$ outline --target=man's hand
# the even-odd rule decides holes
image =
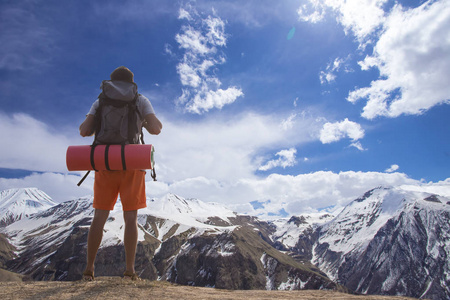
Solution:
[[[84,121],[80,126],[79,128],[80,134],[83,137],[90,136],[94,134],[94,126],[95,120],[94,115],[90,115],[89,113]]]

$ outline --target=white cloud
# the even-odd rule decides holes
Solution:
[[[356,141],[364,137],[364,131],[359,124],[352,121],[350,121],[346,118],[344,121],[333,123],[329,123],[324,124],[322,129],[320,132],[320,141],[324,144],[335,142],[347,137],[351,139],[355,142]]]
[[[421,183],[408,177],[403,173],[356,172],[352,171],[336,173],[320,171],[312,173],[294,176],[288,175],[272,174],[264,178],[241,178],[235,181],[229,182],[208,179],[204,177],[198,177],[177,182],[169,186],[170,190],[186,197],[195,197],[205,201],[222,203],[243,213],[255,213],[255,211],[248,203],[255,200],[265,202],[265,209],[269,212],[277,212],[283,209],[290,215],[316,211],[322,208],[331,206],[342,207],[372,188],[379,186],[416,185]]]
[[[190,6],[188,11],[182,8],[180,10],[179,18],[187,21],[188,25],[183,25],[180,32],[175,37],[180,49],[185,51],[183,58],[176,68],[183,86],[182,94],[177,100],[177,105],[183,105],[185,110],[192,113],[201,114],[215,108],[222,109],[225,105],[233,103],[236,99],[244,95],[241,89],[233,86],[226,89],[221,88],[222,83],[215,74],[214,66],[225,63],[225,57],[220,53],[219,49],[226,46],[227,38],[225,31],[225,23],[221,18],[211,15],[201,20],[198,13]]]
[[[201,31],[195,29],[190,26],[184,26],[182,29],[182,33],[175,36],[175,40],[179,43],[180,48],[187,50],[192,55],[205,55],[209,53],[213,53],[217,51],[216,47],[212,42],[210,45],[211,40],[207,39],[207,37],[203,35]]]
[[[161,118],[164,125],[163,133],[158,136],[146,136],[144,140],[155,145],[158,178],[167,182],[172,182],[191,178],[204,177],[212,180],[227,181],[235,181],[242,177],[247,178],[253,177],[255,172],[261,165],[259,152],[274,149],[288,149],[317,139],[317,133],[323,124],[323,120],[317,121],[312,117],[298,118],[293,120],[290,129],[280,130],[280,119],[284,118],[276,115],[261,115],[253,113],[243,113],[232,117],[224,116],[207,117],[199,121],[194,122],[178,121],[171,121]]]
[[[205,24],[207,28],[207,33],[206,35],[209,41],[213,44],[219,46],[226,46],[226,40],[227,40],[225,32],[225,24],[223,20],[221,18],[208,16],[204,21]]]
[[[366,40],[370,34],[374,32],[383,23],[385,16],[382,6],[388,1],[386,0],[349,0],[345,1],[333,0],[326,0],[325,3],[339,13],[338,19],[346,31],[352,31],[360,41]]]
[[[400,167],[396,164],[391,165],[387,170],[386,168],[385,172],[390,173],[397,171],[399,168]]]
[[[189,86],[194,88],[198,87],[201,83],[202,81],[196,70],[192,66],[187,63],[181,63],[177,65],[177,71],[180,76],[181,83],[185,86]]]
[[[348,0],[344,1],[336,0],[309,0],[310,15],[318,14],[321,18],[300,18],[304,21],[313,22],[323,19],[327,8],[335,12],[346,33],[352,32],[360,43],[360,47],[364,48],[369,43],[374,45],[373,53],[358,63],[363,71],[376,67],[380,72],[380,78],[374,81],[367,87],[357,88],[349,93],[347,100],[353,103],[361,99],[368,100],[361,115],[365,118],[373,119],[379,116],[395,117],[405,114],[420,114],[434,106],[450,102],[450,86],[447,80],[450,76],[450,33],[448,29],[450,25],[450,5],[448,1],[427,1],[418,7],[414,8],[404,8],[398,3],[386,12],[382,9],[388,0]],[[322,84],[335,80],[335,73],[327,70],[320,73],[320,77]],[[303,12],[302,6],[298,13]]]
[[[357,141],[350,144],[351,147],[355,147],[357,149],[361,151],[364,151],[368,149],[365,149],[359,141]]]
[[[336,80],[336,76],[333,72],[327,71],[329,72],[321,71],[319,75],[320,80],[321,84],[330,83]]]
[[[280,125],[283,130],[288,130],[294,127],[295,118],[297,117],[297,114],[296,113],[292,113],[288,118],[282,121],[281,125]]]
[[[359,88],[349,93],[348,101],[355,102],[360,99],[368,99],[361,115],[369,120],[379,116],[397,117],[402,114],[419,114],[436,105],[449,102],[450,86],[447,81],[450,76],[450,34],[450,5],[448,1],[429,1],[414,9],[404,9],[400,5],[396,5],[387,18],[383,32],[375,46],[373,56],[368,56],[360,64],[363,70],[373,67],[380,69],[380,79],[373,81],[369,87]]]
[[[192,19],[192,18],[189,12],[186,10],[182,8],[181,7],[179,11],[179,15],[178,19],[185,19],[189,21],[193,20]]]
[[[180,195],[184,197],[195,198],[200,198],[196,196],[196,194],[211,200],[208,202],[218,202],[225,203],[223,198],[224,192],[222,185],[218,180],[213,179],[209,179],[202,176],[191,178],[187,178],[173,183],[168,186],[170,192]],[[208,195],[210,192],[215,194]]]
[[[320,171],[308,174],[302,174],[295,176],[273,174],[261,180],[242,180],[236,188],[244,190],[251,191],[253,195],[245,195],[248,199],[261,200],[265,200],[270,199],[273,205],[282,205],[289,214],[299,214],[303,212],[312,211],[325,207],[332,206],[342,206],[355,199],[368,190],[380,185],[387,186],[392,186],[404,184],[418,184],[418,182],[408,178],[405,174],[397,173],[390,174],[374,172],[352,172],[354,171],[336,173]],[[275,211],[280,207],[276,206]]]
[[[309,0],[309,1],[303,4],[298,8],[297,13],[299,17],[299,20],[306,22],[315,23],[322,21],[325,16],[325,7],[323,3],[320,2],[322,1],[316,0]]]
[[[343,67],[345,68],[345,72],[349,72],[353,71],[347,66],[346,67],[346,63],[349,58],[336,58],[333,62],[328,64],[325,71],[321,71],[319,75],[320,80],[321,84],[331,83],[331,82],[335,81],[336,77],[337,77],[336,73]]]
[[[67,131],[63,128],[54,129],[50,128],[45,124],[25,114],[14,114],[10,116],[0,112],[0,140],[4,141],[0,158],[0,167],[5,168],[20,169],[36,171],[41,171],[66,172],[65,154],[68,146],[76,144],[88,144],[90,143],[78,136],[78,130],[72,128]],[[70,138],[62,134],[62,132],[72,132],[74,137]]]
[[[382,7],[388,0],[321,0],[308,0],[307,4],[302,4],[298,10],[299,20],[306,22],[316,23],[324,19],[328,8],[329,9],[337,13],[337,19],[343,26],[347,34],[350,30],[356,36],[359,41],[363,41],[367,39],[368,35],[374,32],[382,23],[384,19],[384,12]]]
[[[243,95],[242,91],[234,87],[231,87],[225,90],[221,89],[214,90],[210,90],[203,88],[197,92],[197,94],[193,97],[193,101],[189,102],[186,107],[188,111],[195,113],[200,114],[214,108],[222,109],[225,105],[233,103],[237,98]]]
[[[431,193],[443,196],[450,198],[450,178],[446,178],[448,179],[434,183],[434,182],[425,183],[418,185],[403,185],[402,188],[407,190],[423,192]]]
[[[289,148],[291,149],[282,150],[276,153],[276,154],[279,158],[275,160],[271,160],[269,161],[265,164],[259,167],[258,169],[262,171],[266,171],[276,167],[280,167],[284,168],[294,166],[296,163],[296,156],[297,150],[294,148]]]

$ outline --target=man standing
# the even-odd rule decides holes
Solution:
[[[150,101],[145,97],[137,93],[137,87],[134,81],[134,74],[127,68],[122,66],[114,70],[110,76],[111,80],[102,82],[102,93],[92,106],[84,121],[80,126],[80,135],[84,137],[96,134],[94,144],[120,144],[139,143],[139,138],[143,126],[150,134],[159,135],[163,126],[156,116]],[[109,212],[113,209],[119,194],[122,202],[125,226],[124,239],[126,266],[124,277],[133,280],[139,279],[135,271],[135,257],[138,238],[137,215],[137,210],[146,207],[145,181],[145,172],[140,170],[107,171],[95,171],[93,206],[95,210],[88,237],[87,258],[87,265],[83,275],[83,280],[94,281],[94,263],[102,239],[104,226],[109,216]],[[111,96],[120,100],[132,101],[135,114],[133,121],[137,125],[134,133],[130,121],[126,125],[117,121],[119,112],[108,111],[107,102]],[[113,126],[127,126],[126,130],[116,127],[115,134],[111,134]],[[127,107],[127,112],[132,108]],[[127,132],[124,137],[123,131]],[[131,114],[126,116],[130,118]]]

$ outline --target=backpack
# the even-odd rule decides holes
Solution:
[[[104,80],[101,85],[102,91],[98,97],[99,101],[99,105],[96,111],[95,117],[95,136],[94,141],[91,147],[91,163],[94,169],[93,157],[95,146],[100,145],[111,145],[118,144],[122,145],[122,152],[126,144],[144,144],[142,129],[143,118],[138,109],[136,103],[140,94],[137,93],[137,85],[132,82]],[[89,170],[77,185],[80,186],[90,172]],[[156,182],[156,173],[153,167],[151,176]]]
[[[136,103],[139,96],[137,92],[137,84],[128,82],[105,80],[101,86],[102,91],[99,96],[99,105],[96,111],[95,118],[95,134],[94,145],[104,144],[105,145],[119,144],[123,145],[128,144],[144,144],[142,130],[142,125],[143,119],[137,107]]]

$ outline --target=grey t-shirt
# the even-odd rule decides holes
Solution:
[[[137,107],[139,112],[141,113],[142,117],[144,117],[149,114],[155,114],[154,110],[151,103],[145,96],[141,95],[140,94],[136,102]],[[95,115],[96,111],[99,106],[99,100],[97,99],[93,104],[90,109],[88,113],[88,115]]]

